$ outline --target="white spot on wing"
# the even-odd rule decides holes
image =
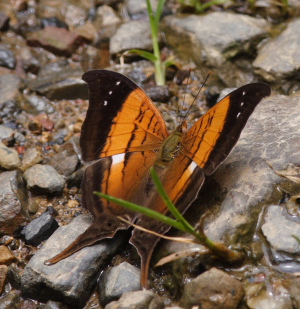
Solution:
[[[117,80],[116,85],[118,85],[122,82],[118,81]]]
[[[244,102],[241,102],[240,104],[241,108],[244,104]]]
[[[124,162],[125,158],[125,153],[121,153],[123,154],[120,154],[112,156],[112,165],[113,165]]]
[[[242,93],[243,97],[246,93],[244,90]]]
[[[109,91],[109,95],[113,94],[112,93],[112,91]]]
[[[108,102],[106,101],[104,101],[104,106],[107,106]]]
[[[198,165],[193,161],[192,161],[190,165],[189,165],[187,169],[188,169],[188,171],[192,174],[195,169]]]
[[[236,117],[236,118],[240,118],[238,117],[242,114],[239,112]]]

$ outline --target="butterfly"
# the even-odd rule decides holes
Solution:
[[[149,169],[154,166],[167,193],[180,212],[184,213],[189,206],[195,199],[204,181],[206,175],[211,175],[226,158],[236,143],[248,119],[261,99],[269,95],[271,90],[268,85],[261,83],[248,84],[232,92],[213,107],[188,130],[186,122],[182,122],[173,133],[169,134],[164,120],[152,101],[140,87],[124,75],[106,70],[93,70],[83,74],[83,80],[88,84],[89,94],[89,107],[82,128],[80,142],[83,160],[92,163],[86,168],[82,184],[82,205],[95,217],[92,225],[63,251],[45,263],[51,265],[71,255],[82,248],[93,244],[103,239],[113,237],[118,230],[127,229],[131,225],[120,220],[118,216],[152,231],[162,234],[166,233],[170,227],[146,216],[128,210],[114,203],[104,200],[93,194],[94,191],[99,191],[155,210],[163,214],[168,214],[168,210],[154,187]],[[150,259],[159,237],[137,229],[133,229],[130,242],[137,250],[141,258],[141,285],[147,289]]]

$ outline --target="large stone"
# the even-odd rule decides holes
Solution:
[[[122,238],[115,238],[112,240],[105,240],[93,246],[86,247],[75,253],[71,256],[53,265],[49,266],[45,265],[44,262],[57,254],[67,247],[72,242],[91,224],[92,220],[91,216],[87,215],[81,215],[73,220],[70,224],[59,228],[47,241],[43,246],[32,258],[25,268],[24,272],[21,279],[21,289],[23,294],[27,297],[33,298],[44,302],[50,300],[61,301],[69,305],[73,308],[82,307],[93,290],[101,268],[103,268],[115,252],[122,242]]]

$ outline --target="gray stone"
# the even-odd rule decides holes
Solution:
[[[300,237],[300,224],[294,220],[293,216],[288,215],[284,207],[276,206],[273,205],[268,207],[267,212],[264,218],[264,223],[262,226],[262,230],[264,235],[267,239],[270,245],[273,249],[282,253],[296,254],[300,255],[300,245],[298,241],[291,236],[294,235]]]
[[[48,301],[45,306],[44,309],[69,309],[68,307],[59,302],[52,301]]]
[[[88,93],[86,84],[81,78],[82,74],[84,73],[80,66],[75,64],[71,65],[66,61],[60,60],[54,63],[51,63],[41,68],[36,78],[36,79],[30,81],[28,85],[30,89],[38,92],[45,96],[50,100],[75,99],[80,98],[85,99],[88,97]]]
[[[244,15],[222,12],[215,12],[205,15],[174,16],[176,15],[166,16],[163,20],[162,28],[165,32],[167,41],[176,51],[182,58],[188,61],[192,60],[199,65],[207,64],[218,67],[224,63],[226,59],[230,59],[241,53],[252,53],[259,42],[267,36],[267,32],[264,29],[267,25],[266,21]]]
[[[22,233],[25,237],[25,241],[29,244],[34,246],[38,246],[41,242],[49,238],[59,226],[57,222],[53,216],[47,211],[48,212],[45,212],[41,215],[30,222],[22,231]]]
[[[150,291],[146,290],[142,291],[139,291],[124,293],[119,300],[120,301],[116,301],[112,302],[106,306],[105,305],[105,309],[160,309],[164,308],[164,305],[162,299],[156,294]]]
[[[30,94],[32,95],[27,95],[26,98],[28,102],[28,105],[30,105],[32,114],[36,114],[43,113],[50,114],[55,112],[55,109],[50,100],[48,100],[44,97],[41,97],[36,95]]]
[[[218,187],[223,191],[223,200],[214,219],[207,223],[206,232],[211,239],[227,241],[231,244],[240,241],[246,242],[251,240],[256,226],[259,214],[262,208],[262,203],[276,203],[281,197],[281,193],[273,189],[278,184],[284,187],[285,179],[276,175],[272,169],[266,164],[265,159],[277,170],[283,170],[290,164],[299,164],[300,150],[300,132],[297,124],[300,119],[300,96],[295,97],[275,96],[263,100],[258,106],[249,120],[236,146],[232,152],[214,174],[211,188],[207,188],[207,194],[200,192],[200,200],[205,200],[205,196],[209,196],[208,191]],[[194,219],[196,212],[205,207],[199,200],[189,212]],[[289,183],[289,192],[293,192],[293,184]],[[217,205],[221,202],[216,200]]]
[[[67,176],[65,177],[69,176],[75,171],[79,161],[77,154],[74,154],[74,150],[72,155],[68,150],[65,150],[61,152],[54,155],[49,162],[50,165],[54,167],[57,171],[59,173],[62,175]]]
[[[141,289],[140,280],[140,270],[136,267],[126,262],[124,262],[119,265],[108,269],[101,274],[98,286],[99,295],[101,304],[105,305],[112,301],[120,298],[123,293],[139,290]]]
[[[7,147],[1,142],[0,143],[0,167],[9,170],[15,169],[21,166],[21,162],[17,151],[15,149]]]
[[[21,94],[19,91],[20,87],[21,89],[22,82],[20,77],[14,74],[5,74],[0,76],[0,106],[9,101],[12,101],[17,102],[21,101]]]
[[[62,251],[82,233],[86,230],[93,220],[91,216],[87,215],[81,215],[73,220],[70,224],[59,228],[47,241],[43,246],[31,259],[25,268],[21,280],[21,289],[24,296],[33,298],[44,302],[50,300],[60,301],[75,308],[82,307],[86,302],[89,295],[88,291],[92,292],[101,268],[105,266],[108,260],[115,254],[118,247],[122,243],[122,238],[115,238],[112,240],[104,240],[90,247],[86,247],[75,253],[71,256],[53,265],[49,266],[44,264],[45,261]]]
[[[152,44],[150,28],[148,21],[131,21],[121,25],[116,32],[111,38],[110,43],[110,53],[115,54],[131,49],[139,49],[151,51],[152,49]]]
[[[1,45],[0,46],[0,66],[2,66],[8,68],[12,70],[15,68],[16,64],[16,60],[13,52],[10,50]]]
[[[126,7],[129,15],[133,20],[144,19],[149,19],[149,17],[147,9],[147,5],[146,1],[140,0],[128,0],[126,3]],[[152,0],[150,2],[153,10],[155,13],[157,5],[158,1],[156,0]]]
[[[33,190],[39,193],[58,193],[62,191],[65,185],[66,181],[52,166],[46,165],[36,164],[30,168],[24,173],[24,177],[27,183],[28,188]]]
[[[14,137],[17,142],[21,143],[25,142],[26,139],[24,135],[10,128],[3,125],[0,125],[0,140],[6,139],[10,139],[10,138]]]
[[[253,64],[256,72],[262,76],[266,81],[275,82],[279,81],[282,85],[282,79],[286,79],[295,75],[300,69],[300,37],[299,32],[300,22],[300,18],[299,18],[289,23],[287,29],[282,32],[279,36],[266,42],[259,51],[258,55]]]
[[[0,176],[0,222],[4,222],[14,218],[17,215],[21,212],[22,206],[22,205],[18,197],[15,193],[14,187],[13,183],[16,181],[17,173],[18,172],[12,171],[10,172],[3,172]]]
[[[180,305],[186,308],[190,308],[193,306],[198,306],[202,308],[211,309],[219,308],[226,309],[230,309],[237,308],[244,294],[243,287],[242,283],[235,279],[230,276],[224,272],[215,268],[212,268],[186,284],[184,287],[184,291],[182,297],[180,301]]]

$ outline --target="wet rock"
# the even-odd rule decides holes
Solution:
[[[7,30],[9,26],[9,22],[10,18],[9,16],[2,12],[0,12],[0,30],[3,31]]]
[[[20,298],[20,297],[18,294],[14,293],[6,295],[0,299],[0,309],[19,309],[21,305]]]
[[[195,63],[201,65],[205,63],[219,68],[227,59],[230,59],[242,53],[247,53],[251,55],[259,42],[263,40],[268,35],[264,29],[267,24],[264,20],[260,20],[244,15],[222,12],[214,12],[201,16],[191,15],[187,17],[176,16],[174,15],[168,16],[163,19],[162,29],[164,30],[168,42],[177,52],[180,56],[189,61],[192,59]],[[189,50],[185,46],[190,46]]]
[[[98,288],[100,299],[101,304],[105,305],[112,301],[120,298],[123,293],[134,291],[141,290],[140,279],[140,270],[136,267],[126,262],[124,262],[119,265],[108,269],[101,274],[100,279],[98,284]]]
[[[80,66],[80,65],[72,63],[72,64],[65,60],[61,60],[49,64],[43,67],[39,72],[35,80],[29,82],[28,86],[31,90],[36,91],[47,97],[50,100],[75,99],[80,98],[85,99],[88,97],[88,93],[86,84],[81,78],[82,74],[84,73]]]
[[[62,175],[66,176],[66,177],[71,175],[75,170],[79,162],[78,155],[67,150],[65,150],[61,152],[56,154],[50,159],[49,164],[54,167],[57,171],[59,173]]]
[[[0,264],[8,264],[12,263],[15,259],[15,257],[12,253],[6,246],[2,245],[0,247]]]
[[[124,23],[119,27],[115,34],[111,37],[110,44],[110,53],[115,54],[131,49],[139,49],[151,51],[152,47],[151,33],[150,31],[149,22],[145,21],[129,21],[131,22]]]
[[[63,28],[68,29],[68,24],[54,16],[55,17],[46,17],[41,19],[41,24],[43,28],[45,28],[49,26],[51,26],[59,28]]]
[[[30,33],[27,36],[27,42],[29,46],[42,47],[51,52],[57,55],[65,56],[69,56],[73,54],[73,53],[79,46],[83,42],[83,38],[75,33],[67,30],[63,28],[54,27],[52,26],[48,26],[41,30]]]
[[[280,81],[282,84],[282,79],[286,79],[291,77],[295,75],[300,68],[300,41],[299,32],[300,22],[300,18],[299,18],[289,23],[288,27],[276,38],[272,39],[265,43],[259,51],[258,55],[253,64],[257,73],[261,75],[266,80],[272,82]]]
[[[21,133],[6,126],[2,125],[0,125],[0,140],[7,140],[13,138],[18,142],[21,143],[25,142],[26,139],[24,135]]]
[[[0,45],[0,66],[8,68],[12,70],[15,68],[16,64],[16,60],[13,52],[9,49],[5,48],[5,47]]]
[[[21,162],[18,154],[16,150],[15,149],[6,147],[1,141],[0,144],[0,167],[9,170],[15,169],[21,166]]]
[[[126,293],[123,294],[119,300],[120,301],[114,301],[109,304],[104,308],[106,309],[136,309],[140,308],[145,309],[160,309],[164,308],[164,305],[162,299],[156,294],[150,291],[146,290],[142,291],[138,291]]]
[[[43,158],[42,152],[36,148],[28,148],[24,153],[22,161],[22,170],[26,170],[34,165],[42,162]]]
[[[272,248],[277,251],[282,252],[293,254],[300,254],[300,245],[298,241],[291,236],[293,235],[300,236],[300,223],[295,221],[293,217],[288,215],[284,207],[276,206],[271,206],[267,208],[267,212],[264,218],[264,223],[262,226],[262,230],[264,235],[267,239]]]
[[[9,265],[8,270],[8,277],[9,281],[13,288],[18,289],[20,290],[21,282],[21,273],[23,272],[23,268],[19,268],[15,263],[13,263]]]
[[[55,112],[55,109],[50,100],[47,100],[46,98],[35,95],[27,95],[26,98],[30,106],[30,113],[33,114],[37,114],[42,113],[51,114]]]
[[[100,271],[111,257],[115,254],[123,239],[119,238],[115,238],[112,240],[106,240],[92,246],[84,248],[71,256],[51,266],[46,266],[44,262],[60,252],[64,249],[91,224],[92,220],[91,216],[87,215],[81,215],[73,220],[69,225],[60,227],[47,241],[43,246],[32,258],[25,268],[24,273],[21,278],[22,286],[21,288],[23,295],[42,301],[46,301],[51,300],[60,301],[75,308],[82,307],[93,290],[92,288],[95,284]]]
[[[46,165],[36,164],[30,168],[24,173],[24,177],[27,183],[28,188],[33,190],[39,193],[60,193],[63,189],[65,185],[66,181],[52,166]]]
[[[38,246],[41,242],[49,238],[59,226],[57,222],[53,216],[47,211],[48,212],[45,212],[41,215],[33,220],[23,229],[22,233],[25,237],[25,241],[29,244],[34,246]]]
[[[242,283],[241,283],[224,272],[215,268],[213,268],[205,272],[185,285],[183,294],[179,304],[185,307],[190,308],[193,306],[200,306],[209,309],[219,308],[226,309],[230,309],[237,308],[244,294],[243,289]]]
[[[282,284],[283,279],[279,279],[271,283],[273,284],[272,291],[268,288],[271,282],[265,287],[260,283],[253,284],[246,286],[246,301],[249,308],[261,309],[265,308],[284,309],[292,309],[298,307],[294,307],[291,298],[288,293],[288,291]]]
[[[4,289],[6,278],[7,278],[8,268],[6,265],[0,265],[0,293],[1,295]],[[1,257],[1,251],[0,253],[0,259]]]

